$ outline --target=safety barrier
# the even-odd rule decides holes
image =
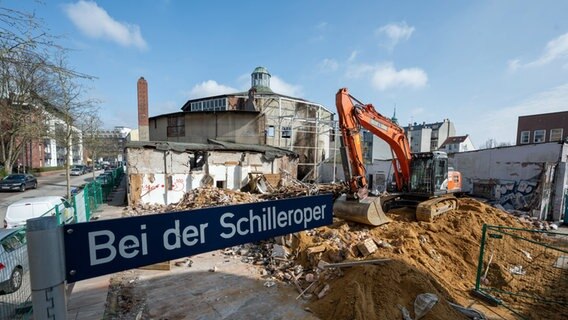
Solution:
[[[554,232],[531,230],[500,226],[484,225],[483,229],[475,288],[475,292],[495,303],[506,307],[520,318],[527,319],[553,318],[568,314],[568,235]],[[543,317],[546,312],[551,317]]]
[[[25,227],[14,229],[0,229],[0,320],[16,319],[23,320],[32,319],[32,309],[30,280]],[[74,195],[69,203],[56,206],[43,215],[55,215],[59,224],[66,224],[90,221],[93,214],[108,197],[114,187],[118,185],[124,173],[121,167],[102,175],[103,177],[87,184],[78,192]]]

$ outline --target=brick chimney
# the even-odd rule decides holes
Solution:
[[[142,141],[149,141],[149,135],[148,102],[148,88],[147,81],[141,76],[137,83],[138,110],[138,118],[139,140]]]

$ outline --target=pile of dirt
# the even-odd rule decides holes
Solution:
[[[475,283],[483,224],[506,226],[531,229],[531,224],[522,222],[505,212],[473,199],[459,199],[460,209],[437,218],[433,223],[416,222],[413,211],[401,209],[387,215],[393,220],[388,224],[372,229],[359,225],[338,221],[332,226],[316,229],[310,237],[301,238],[297,263],[303,264],[305,269],[312,268],[320,259],[330,262],[363,259],[393,259],[387,264],[351,267],[341,277],[328,281],[331,288],[328,295],[311,303],[310,307],[321,319],[393,319],[402,317],[398,305],[411,306],[417,295],[424,293],[435,293],[441,300],[424,319],[459,319],[460,315],[456,314],[445,301],[465,305],[471,300],[470,292]],[[502,259],[493,262],[496,270],[502,270],[501,274],[489,274],[487,279],[496,283],[500,278],[511,277],[506,261],[514,261],[514,255],[518,254],[514,247],[514,241],[509,241],[495,253]],[[378,249],[370,255],[363,257],[356,245],[366,239],[372,239]],[[558,317],[558,311],[550,310],[545,306],[525,312],[553,319]],[[315,258],[306,253],[310,247],[323,246],[327,249]],[[532,279],[531,287],[540,287],[549,291],[547,279]],[[509,278],[506,289],[512,292],[522,292],[522,285],[517,286]],[[549,266],[551,261],[540,260],[530,267],[539,268]],[[565,296],[566,292],[561,291],[557,293]]]
[[[423,319],[466,319],[457,313],[447,302],[465,305],[471,300],[470,291],[475,285],[483,224],[532,229],[531,222],[513,216],[506,212],[473,199],[460,198],[459,209],[441,216],[431,223],[416,221],[414,211],[410,209],[399,209],[387,214],[392,221],[380,227],[370,228],[363,225],[337,220],[332,225],[302,232],[279,239],[279,244],[267,242],[234,247],[224,253],[244,256],[242,261],[260,266],[268,279],[280,280],[295,285],[302,298],[310,300],[309,309],[321,319],[402,319],[401,306],[406,307],[413,316],[412,306],[416,297],[424,293],[434,293],[440,300]],[[129,214],[156,213],[246,203],[324,193],[341,193],[343,186],[325,186],[314,188],[306,184],[283,187],[273,193],[261,195],[213,188],[200,188],[187,193],[179,203],[161,207],[151,206],[131,208]],[[513,258],[507,255],[517,254],[513,243],[508,243],[495,252],[503,259],[493,262],[494,267],[485,280],[497,287],[502,279],[503,288],[514,292],[522,289],[509,279],[509,267],[503,263]],[[324,268],[321,264],[372,259],[391,259],[386,264],[357,266],[349,268]],[[366,241],[370,241],[376,245],[376,251],[366,255],[357,246]],[[557,314],[544,308],[530,312],[553,319]],[[544,286],[545,280],[536,279],[533,286]]]

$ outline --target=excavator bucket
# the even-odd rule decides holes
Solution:
[[[346,195],[343,195],[336,200],[335,199],[333,210],[335,216],[346,220],[373,226],[378,226],[390,222],[390,219],[386,216],[382,205],[385,199],[380,197],[368,197],[362,200],[347,200]]]
[[[446,195],[427,200],[419,203],[416,209],[416,219],[419,221],[432,222],[434,219],[436,217],[458,208],[458,201],[456,197],[452,195]]]

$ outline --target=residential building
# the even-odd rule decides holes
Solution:
[[[518,116],[518,122],[516,143],[517,145],[537,143],[556,142],[565,141],[568,137],[568,111],[560,112],[522,116]]]
[[[408,126],[404,127],[406,133],[410,144],[411,152],[415,153],[422,152],[426,152],[438,150],[448,137],[456,136],[456,131],[453,123],[448,119],[444,119],[442,122],[417,124],[416,121]]]
[[[43,165],[40,163],[33,163],[31,167],[46,167],[65,166],[65,155],[67,151],[67,146],[65,145],[64,138],[57,138],[65,135],[67,124],[59,117],[58,112],[50,111],[46,111],[45,115],[47,127],[47,134],[43,141],[44,150]],[[72,134],[69,142],[71,147],[71,148],[68,154],[69,164],[83,164],[83,140],[82,131],[74,126],[71,126]]]
[[[148,123],[150,141],[166,141],[190,143],[206,143],[211,139],[235,143],[257,145],[267,145],[291,150],[299,154],[298,171],[298,179],[317,180],[317,167],[322,161],[330,156],[330,144],[333,144],[333,113],[322,105],[300,98],[283,95],[272,91],[270,84],[271,75],[266,68],[258,67],[251,73],[251,88],[246,92],[218,95],[188,100],[179,112],[150,117]],[[143,127],[144,119],[139,119],[139,128]],[[138,110],[146,111],[143,104]]]
[[[442,144],[439,149],[440,151],[444,151],[449,154],[449,153],[453,153],[469,151],[474,151],[475,148],[468,134],[464,136],[458,136],[448,137]]]
[[[124,154],[125,144],[128,140],[129,134],[131,133],[132,129],[122,126],[117,126],[112,129],[108,130],[101,130],[96,132],[99,139],[103,140],[102,145],[106,146],[102,152],[101,152],[99,160],[103,160],[112,162],[117,161],[122,161],[124,158]]]

